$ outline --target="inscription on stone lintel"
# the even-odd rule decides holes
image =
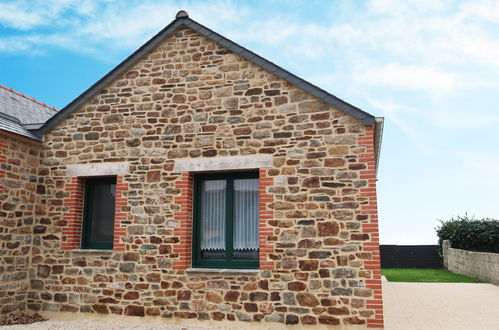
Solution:
[[[251,169],[268,168],[272,166],[272,156],[268,155],[264,155],[262,156],[244,156],[224,157],[212,158],[190,159],[180,159],[175,161],[174,171],[179,172],[190,172],[205,171],[226,170]]]

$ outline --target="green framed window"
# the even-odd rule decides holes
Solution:
[[[113,249],[113,240],[115,209],[116,181],[116,177],[100,177],[98,178],[89,178],[85,180],[85,188],[83,222],[82,245],[83,249]]]
[[[259,268],[258,214],[259,206],[259,185],[258,172],[232,172],[230,173],[209,173],[196,175],[194,179],[195,190],[194,201],[193,265],[197,267],[216,268]]]

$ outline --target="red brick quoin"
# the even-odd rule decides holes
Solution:
[[[84,193],[85,179],[80,177],[72,177],[70,183],[65,186],[70,196],[64,199],[64,206],[68,209],[65,213],[65,219],[68,223],[63,229],[62,246],[62,250],[70,250],[79,249],[81,245],[83,215]],[[127,199],[123,193],[128,190],[128,184],[124,183],[123,176],[116,176],[116,183],[115,210],[114,229],[113,250],[117,251],[121,251],[125,250],[125,244],[121,241],[121,237],[125,236],[125,228],[121,225],[122,221],[126,220],[126,216]]]
[[[375,311],[374,317],[367,320],[368,327],[375,328],[383,328],[384,324],[383,313],[381,276],[380,269],[380,260],[379,237],[377,203],[376,180],[376,165],[374,145],[374,127],[368,126],[364,137],[359,137],[359,145],[365,145],[365,152],[359,156],[359,161],[367,165],[367,168],[361,171],[361,179],[367,180],[368,184],[364,187],[360,189],[360,194],[367,202],[362,204],[361,209],[363,215],[368,217],[368,222],[362,225],[362,232],[370,235],[370,240],[363,242],[363,251],[371,253],[371,260],[364,260],[364,269],[372,271],[372,279],[365,281],[367,288],[372,289],[373,294],[367,301],[366,307]]]
[[[180,194],[175,199],[175,204],[180,205],[180,209],[175,212],[174,217],[180,224],[174,231],[175,237],[178,237],[179,241],[173,248],[173,252],[178,255],[178,259],[173,262],[173,269],[184,270],[191,266],[192,254],[192,220],[193,214],[192,210],[193,194],[193,177],[191,173],[185,172],[180,179],[176,181],[176,188],[180,189]],[[273,232],[268,223],[273,217],[273,211],[268,206],[273,200],[273,196],[266,191],[273,183],[273,178],[268,176],[266,169],[259,169],[259,180],[260,184],[259,191],[259,249],[260,253],[259,258],[260,270],[274,270],[274,262],[269,258],[269,254],[273,252],[273,245],[268,243],[268,236],[271,236]]]

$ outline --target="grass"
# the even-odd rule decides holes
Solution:
[[[391,282],[424,282],[447,283],[483,283],[480,280],[453,273],[445,269],[405,269],[385,268],[380,272]]]

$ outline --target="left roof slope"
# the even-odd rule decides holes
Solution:
[[[46,122],[50,118],[57,113],[58,110],[12,89],[11,88],[0,85],[0,130],[1,130],[38,140],[40,139],[28,130],[35,128]]]

